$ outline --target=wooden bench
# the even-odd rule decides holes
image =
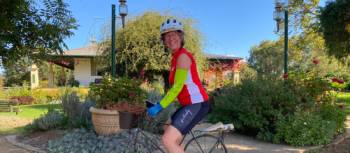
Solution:
[[[13,111],[13,107],[11,103],[7,100],[8,101],[4,100],[0,100],[0,112],[12,112]]]

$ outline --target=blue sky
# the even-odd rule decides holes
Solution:
[[[255,45],[264,40],[273,40],[277,38],[276,34],[273,32],[276,27],[272,16],[274,9],[274,0],[222,0],[218,1],[200,0],[127,0],[127,3],[129,12],[127,18],[140,15],[146,11],[155,11],[163,13],[169,13],[178,16],[195,19],[196,23],[195,26],[201,33],[203,37],[203,51],[207,53],[230,55],[246,58],[248,57],[250,48]],[[111,4],[116,4],[118,13],[119,0],[66,0],[72,13],[79,25],[78,29],[73,31],[76,34],[65,40],[66,44],[68,45],[69,49],[73,49],[83,47],[88,44],[91,37],[101,38],[101,30],[103,26],[110,23],[111,17]],[[121,20],[117,18],[117,24],[121,24]],[[325,0],[321,0],[320,4],[324,5]],[[2,73],[2,68],[0,68],[0,73]]]
[[[272,40],[278,38],[274,32],[276,27],[272,16],[274,9],[274,0],[223,0],[219,1],[199,0],[127,0],[127,3],[129,12],[127,18],[134,16],[140,15],[146,11],[155,11],[163,13],[169,13],[178,16],[191,18],[196,21],[195,27],[200,31],[203,36],[203,52],[210,53],[228,55],[232,55],[245,58],[249,56],[249,51],[252,46],[258,44],[263,40]],[[66,2],[70,5],[69,8],[76,19],[79,25],[78,29],[74,31],[75,35],[65,41],[70,49],[82,47],[88,44],[91,37],[101,38],[101,32],[102,26],[110,23],[111,17],[111,4],[116,4],[118,13],[119,0],[67,0]],[[117,18],[117,24],[121,24],[121,20]],[[321,0],[322,5],[325,0]]]

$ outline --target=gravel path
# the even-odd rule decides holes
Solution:
[[[32,153],[32,152],[19,147],[12,144],[8,142],[4,136],[2,137],[0,137],[0,153]]]

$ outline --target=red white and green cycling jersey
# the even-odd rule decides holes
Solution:
[[[176,67],[178,57],[182,54],[186,54],[191,60],[191,65],[189,70],[188,68],[187,77],[185,83],[183,87],[177,97],[178,100],[182,106],[185,106],[197,103],[206,102],[207,102],[209,97],[201,83],[201,82],[198,75],[196,63],[191,53],[186,50],[185,48],[181,48],[180,50],[172,54],[171,67],[169,78],[169,82],[172,86],[174,83]]]

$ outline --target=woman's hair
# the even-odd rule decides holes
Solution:
[[[181,40],[181,44],[180,48],[184,48],[183,47],[185,43],[184,39],[184,35],[183,31],[179,30],[175,31],[178,32],[180,35]],[[164,45],[164,36],[166,33],[162,34],[161,35],[161,39]]]

